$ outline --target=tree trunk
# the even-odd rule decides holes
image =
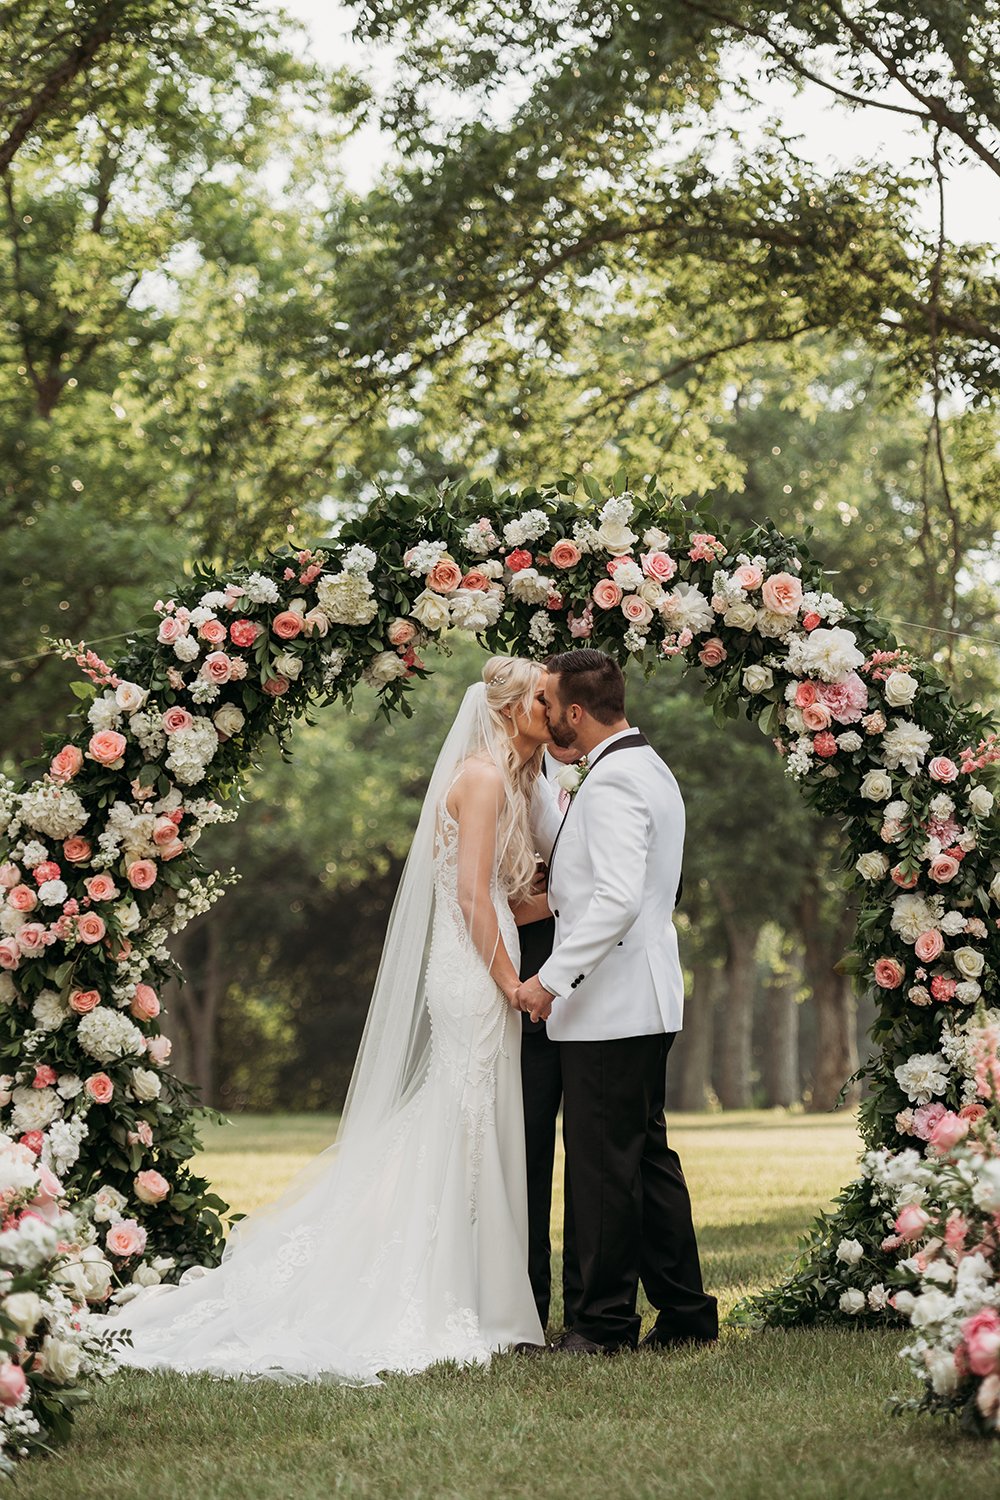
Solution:
[[[809,880],[800,899],[798,912],[803,946],[805,977],[811,991],[816,1021],[816,1042],[808,1106],[811,1112],[829,1111],[836,1107],[840,1090],[858,1066],[856,999],[850,978],[835,973],[834,965],[845,952],[853,934],[854,916],[849,908],[843,908],[832,925],[823,923],[818,883]],[[845,1096],[845,1104],[855,1104],[859,1096],[856,1086]]]
[[[728,912],[723,912],[728,949],[724,973],[724,987],[718,1012],[717,1082],[716,1091],[724,1109],[743,1109],[751,1107],[751,1037],[756,978],[755,954],[759,931],[756,925],[749,926]]]
[[[764,1045],[762,1051],[762,1080],[766,1106],[771,1107],[788,1107],[800,1099],[799,1060],[799,1009],[795,997],[802,977],[797,963],[787,965],[766,984],[764,994]]]
[[[703,960],[693,966],[690,998],[685,1007],[684,1027],[670,1055],[671,1072],[668,1076],[668,1106],[676,1110],[698,1112],[707,1109],[711,1084],[713,1012],[716,995],[718,968]]]
[[[179,1024],[170,1029],[171,1040],[179,1039],[179,1050],[174,1070],[198,1088],[203,1104],[217,1105],[216,1066],[216,1028],[219,1010],[226,986],[223,934],[217,913],[213,913],[194,933],[174,940],[174,954],[184,970],[184,983],[170,986],[169,1009]]]

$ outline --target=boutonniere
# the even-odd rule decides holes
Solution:
[[[558,786],[569,794],[571,798],[577,794],[590,769],[585,755],[580,761],[565,767],[559,772],[555,779]]]

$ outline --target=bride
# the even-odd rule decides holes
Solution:
[[[492,657],[465,698],[437,760],[393,909],[366,1025],[336,1143],[305,1168],[279,1200],[234,1227],[221,1266],[180,1287],[155,1287],[132,1302],[116,1322],[132,1339],[118,1359],[128,1366],[222,1375],[375,1383],[380,1371],[416,1372],[440,1360],[486,1363],[495,1350],[544,1342],[527,1274],[525,1161],[519,1061],[521,1018],[512,1001],[518,983],[516,922],[541,916],[544,897],[531,896],[536,843],[549,852],[552,810],[537,777],[548,732],[541,692],[542,667],[522,659]]]

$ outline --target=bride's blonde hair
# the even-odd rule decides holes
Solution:
[[[514,749],[516,726],[513,716],[518,709],[529,714],[544,668],[526,659],[499,655],[490,658],[483,667],[486,707],[494,737],[493,758],[504,776],[505,795],[498,832],[499,880],[512,901],[520,900],[528,895],[535,875],[536,859],[534,843],[530,828],[529,813],[534,783],[540,771],[544,749],[541,744],[523,764]]]

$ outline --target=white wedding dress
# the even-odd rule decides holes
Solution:
[[[544,1342],[526,1270],[527,1216],[519,1051],[522,1027],[473,945],[458,899],[459,830],[445,800],[466,756],[483,747],[482,692],[472,688],[438,761],[392,916],[375,993],[338,1141],[305,1169],[279,1201],[236,1226],[220,1266],[180,1287],[153,1287],[129,1303],[113,1323],[129,1331],[132,1343],[118,1357],[124,1365],[226,1376],[373,1384],[381,1371],[417,1372],[440,1360],[485,1364],[493,1353],[520,1342]],[[503,941],[516,960],[517,930],[496,876],[496,858],[491,893]]]

